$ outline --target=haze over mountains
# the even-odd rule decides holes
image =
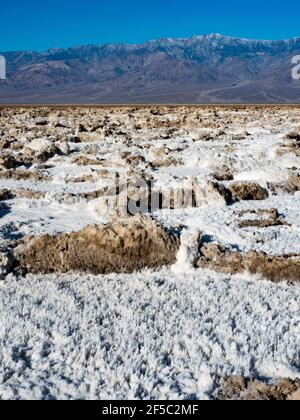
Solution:
[[[167,38],[138,45],[123,44],[93,45],[74,47],[66,49],[52,49],[42,53],[30,51],[14,52],[2,52],[7,61],[7,81],[0,80],[0,103],[163,103],[300,103],[300,82],[292,79],[292,57],[300,53],[300,38],[278,41],[260,41],[228,37],[217,34],[212,34],[184,39]]]

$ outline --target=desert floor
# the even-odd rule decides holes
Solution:
[[[189,106],[109,107],[0,107],[0,399],[300,399],[300,107],[262,106]]]

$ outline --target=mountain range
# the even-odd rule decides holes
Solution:
[[[0,52],[5,57],[7,64],[7,80],[0,80],[0,103],[54,103],[102,104],[141,103],[300,103],[300,80],[292,80],[292,57],[300,54],[300,38],[276,41],[262,41],[229,37],[218,34],[211,34],[184,39],[166,38],[141,44],[116,44],[80,46],[64,49],[51,49],[44,52],[25,51],[15,52]]]

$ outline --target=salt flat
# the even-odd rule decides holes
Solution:
[[[300,288],[284,284],[276,285],[269,282],[251,280],[237,277],[233,279],[207,271],[191,274],[179,274],[163,271],[159,273],[144,273],[135,275],[83,276],[29,276],[24,279],[9,278],[0,286],[1,313],[0,344],[1,348],[0,387],[1,398],[59,398],[117,399],[136,398],[154,399],[210,398],[215,389],[216,376],[238,375],[270,378],[274,380],[282,377],[299,378],[299,322]]]
[[[299,377],[300,319],[300,211],[300,108],[296,107],[154,107],[74,108],[70,107],[6,108],[0,109],[0,356],[0,399],[74,399],[125,398],[160,399],[216,398],[222,378],[239,376],[272,384],[284,377],[295,382]],[[43,268],[41,273],[33,274],[34,259],[23,266],[17,256],[30,249],[31,240],[47,233],[47,244],[58,235],[80,231],[90,225],[126,223],[132,216],[127,213],[143,214],[142,222],[153,217],[169,234],[178,237],[180,248],[173,265],[156,269],[144,266],[142,272],[122,270],[122,261],[117,273],[92,275],[88,272],[51,272],[51,267]],[[124,253],[134,252],[124,242]],[[261,261],[263,269],[253,263],[255,259]],[[64,251],[59,250],[59,258],[64,259]]]

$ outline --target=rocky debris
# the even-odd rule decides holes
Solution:
[[[103,161],[93,158],[95,157],[90,157],[81,155],[77,155],[72,161],[74,163],[81,166],[91,166],[102,165],[103,163]]]
[[[196,264],[198,268],[206,268],[232,275],[239,273],[248,272],[255,275],[259,275],[269,280],[276,282],[283,281],[300,282],[300,255],[272,256],[262,252],[251,251],[243,253],[238,251],[234,251],[230,249],[220,245],[212,243],[205,243],[200,245],[200,257]]]
[[[11,142],[6,139],[7,140],[0,140],[0,150],[9,149],[11,147],[12,143],[13,142]]]
[[[253,274],[258,274],[267,279],[275,282],[287,280],[293,282],[300,282],[300,255],[271,256],[261,252],[249,251],[251,252],[246,253],[244,259],[245,270]]]
[[[227,181],[232,181],[234,178],[232,172],[229,167],[225,166],[223,166],[221,167],[216,169],[216,170],[212,175],[216,180],[220,182]]]
[[[0,201],[0,219],[4,215],[10,212],[11,208],[11,206],[10,206],[6,203],[2,201]]]
[[[241,376],[228,377],[230,378],[221,379],[214,396],[216,400],[244,400],[248,401],[263,400],[289,400],[300,401],[300,380],[281,379],[273,382],[267,382],[258,380],[248,379]]]
[[[26,199],[32,199],[37,200],[45,198],[46,194],[46,193],[39,191],[28,189],[19,189],[17,190],[12,192],[13,196],[17,198]]]
[[[71,153],[71,150],[69,145],[67,141],[58,141],[53,145],[56,147],[59,154],[59,155],[63,155],[67,156],[68,155]]]
[[[221,183],[208,179],[205,184],[204,192],[204,196],[207,200],[207,204],[211,204],[218,203],[222,205],[230,204],[232,201],[232,194],[230,190],[225,187]],[[198,194],[196,189],[196,197],[197,197]],[[201,191],[200,193],[200,202],[201,200]],[[196,198],[196,202],[198,202],[198,199]]]
[[[11,191],[6,189],[0,189],[0,201],[3,201],[8,200],[13,198],[13,195]]]
[[[18,162],[14,156],[10,155],[3,155],[1,156],[0,157],[0,167],[4,168],[5,169],[13,169],[21,165],[20,162]]]
[[[170,151],[170,149],[166,147],[161,147],[153,151],[153,155],[158,159],[167,157],[169,155]]]
[[[289,225],[283,220],[282,219],[277,209],[266,209],[268,210],[263,210],[240,212],[240,216],[242,216],[246,214],[252,214],[261,216],[263,219],[254,220],[250,219],[244,220],[243,221],[239,223],[239,228],[256,227],[260,228],[264,228],[278,226],[285,226]]]
[[[113,181],[118,175],[113,173],[106,169],[101,169],[97,170],[92,169],[91,172],[80,176],[74,176],[76,177],[71,176],[67,176],[65,179],[66,182],[71,183],[78,183],[95,182],[95,185],[97,185],[96,182],[100,179],[107,179]]]
[[[278,156],[282,156],[289,153],[293,153],[298,157],[300,157],[300,143],[299,143],[294,142],[287,145],[281,146],[277,151]]]
[[[81,123],[82,124],[79,124],[77,129],[77,133],[85,133],[89,131],[89,130],[85,125]]]
[[[81,231],[77,232],[52,236],[45,235],[25,240],[23,244],[16,249],[16,256],[20,271],[27,273],[50,273],[54,272],[63,273],[72,271],[83,272],[89,272],[95,274],[122,273],[130,273],[147,268],[157,268],[175,263],[180,243],[179,238],[175,235],[169,232],[161,225],[153,219],[145,216],[126,217],[121,221],[105,225],[88,226]]]
[[[252,215],[254,215],[254,216],[258,215],[267,219],[274,220],[274,219],[278,219],[280,216],[278,209],[274,208],[270,208],[270,209],[252,209],[243,210],[238,212],[238,216],[241,217]]]
[[[202,141],[213,141],[215,138],[212,132],[204,132],[206,133],[201,132],[197,140]]]
[[[13,271],[13,269],[15,265],[15,260],[12,254],[8,251],[4,251],[0,249],[0,280],[4,280],[7,275],[8,274]]]
[[[146,159],[142,156],[140,155],[136,155],[129,152],[124,152],[122,153],[121,154],[121,158],[124,162],[126,166],[127,166],[131,169],[134,169],[138,167],[139,165],[144,164],[146,163]]]
[[[167,167],[174,166],[180,166],[184,165],[184,161],[182,159],[173,157],[171,156],[166,156],[168,157],[156,159],[152,162],[152,166],[155,168]]]
[[[259,185],[258,183],[252,182],[235,182],[231,184],[230,184],[228,188],[228,189],[232,195],[232,199],[235,201],[250,200],[264,200],[268,198],[269,194],[267,190]]]
[[[288,153],[293,153],[297,156],[300,156],[300,134],[296,132],[292,132],[285,137],[288,142],[287,144],[283,144],[278,150],[277,152],[279,156],[281,156]]]
[[[250,136],[250,132],[249,134],[246,130],[245,132],[239,133],[235,133],[231,135],[231,140],[234,141],[240,141],[244,140],[248,137]]]
[[[195,265],[199,268],[207,268],[211,269],[228,274],[235,274],[245,271],[242,262],[242,257],[241,253],[232,251],[221,246],[217,244],[209,243],[205,243],[200,246],[200,257]]]
[[[69,137],[68,140],[70,143],[74,143],[77,144],[81,143],[81,138],[78,136],[73,136],[73,135]]]
[[[294,175],[290,176],[288,180],[286,182],[280,183],[270,183],[269,182],[268,187],[272,192],[276,194],[281,193],[293,194],[296,192],[300,191],[300,177],[299,173]]]
[[[7,179],[24,180],[45,181],[49,181],[52,179],[48,176],[43,174],[43,173],[35,171],[23,170],[19,169],[17,170],[11,170],[1,171],[0,169],[0,179]]]
[[[300,144],[300,134],[297,132],[292,132],[288,134],[287,134],[286,138],[290,140],[294,140]]]
[[[61,155],[62,153],[60,149],[51,141],[46,139],[41,139],[37,138],[32,141],[29,144],[24,150],[24,154],[29,158],[30,158],[32,162],[45,162],[50,159],[57,155]]]
[[[0,201],[3,201],[12,199],[16,198],[35,199],[40,199],[45,197],[45,193],[42,192],[24,188],[24,189],[13,190],[13,191],[5,189],[0,190]]]
[[[38,120],[36,122],[37,127],[38,126],[47,126],[49,124],[48,120],[42,119]]]
[[[95,200],[96,199],[110,195],[109,190],[108,188],[103,188],[103,189],[91,191],[92,192],[82,192],[76,196],[87,201]]]
[[[71,183],[80,183],[91,182],[95,181],[95,175],[91,174],[87,174],[77,177],[70,177],[68,176],[65,180],[66,182]]]

